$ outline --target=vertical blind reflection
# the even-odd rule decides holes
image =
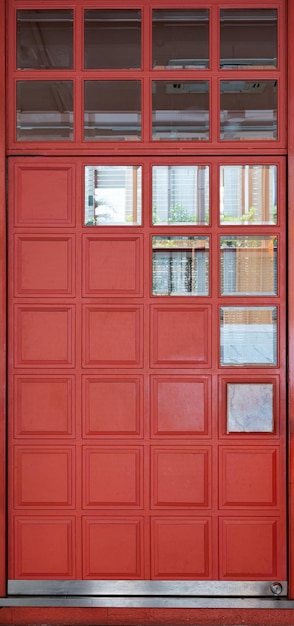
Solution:
[[[72,81],[17,81],[17,140],[39,141],[73,140],[73,85]]]
[[[245,365],[268,366],[277,364],[277,307],[221,307],[221,348],[220,361],[221,365],[229,365],[234,366]]]
[[[172,68],[187,69],[196,69],[207,68],[209,64],[209,11],[204,9],[197,10],[179,9],[157,9],[152,11],[152,63],[154,69]]]
[[[152,238],[153,258],[153,295],[177,295],[181,296],[192,295],[209,295],[209,237],[203,237],[157,236]]]
[[[98,141],[112,141],[137,140],[141,138],[141,104],[140,81],[126,81],[119,80],[109,81],[85,81],[85,87],[84,138],[87,140]]]
[[[175,225],[183,223],[188,224],[209,224],[209,166],[202,165],[200,166],[153,166],[152,171],[152,196],[153,224],[171,224]]]
[[[142,170],[141,166],[85,166],[85,225],[90,226],[137,225],[141,225],[142,203]]]
[[[238,224],[242,225],[259,224],[276,224],[278,207],[277,204],[277,167],[274,165],[227,165],[220,167],[220,220],[222,225]]]
[[[221,251],[221,295],[277,295],[277,241],[275,236],[261,236],[243,237],[231,235],[226,237],[221,237],[220,243]]]
[[[69,69],[73,67],[73,10],[47,9],[28,9],[17,11],[17,69]]]

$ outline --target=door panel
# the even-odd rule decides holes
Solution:
[[[181,161],[170,157],[156,160],[150,184],[151,159],[95,159],[95,165],[81,158],[35,158],[10,158],[9,259],[9,451],[10,495],[9,508],[9,580],[73,580],[265,581],[286,580],[285,438],[284,296],[285,292],[284,163],[282,158],[239,158],[240,166],[252,164],[255,183],[261,180],[259,165],[273,166],[264,177],[278,173],[277,191],[278,221],[246,223],[233,197],[228,223],[222,219],[221,189],[228,189],[228,176],[236,177],[236,158],[195,159],[186,157],[185,202],[189,202],[189,176],[205,172],[200,202],[192,205],[193,221],[181,221],[185,213],[177,206],[169,222],[163,196],[156,192],[156,221],[151,200],[153,182],[157,191],[168,173],[174,177],[174,200],[181,186]],[[112,192],[116,211],[114,221],[99,222],[110,210]],[[142,218],[137,219],[140,205],[138,170],[143,181]],[[109,188],[108,171],[113,165],[115,175]],[[121,198],[123,220],[117,223]],[[260,216],[269,198],[260,201]],[[90,179],[97,164],[98,180]],[[131,187],[121,187],[124,175]],[[107,190],[101,205],[100,189]],[[210,197],[209,211],[201,215]]]

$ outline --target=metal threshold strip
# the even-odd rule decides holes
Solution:
[[[73,607],[101,607],[200,608],[294,608],[294,601],[287,601],[287,582],[265,581],[174,581],[102,580],[98,581],[82,580],[9,580],[8,585],[8,596],[0,599],[0,606]]]

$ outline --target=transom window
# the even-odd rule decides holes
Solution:
[[[11,2],[11,14],[15,35],[14,53],[10,60],[12,80],[10,101],[15,103],[15,116],[10,129],[10,144],[17,146],[21,143],[59,143],[87,148],[90,144],[131,143],[139,151],[139,144],[155,145],[157,149],[180,142],[189,149],[195,143],[203,149],[207,146],[230,146],[239,141],[278,146],[283,145],[283,131],[278,119],[283,115],[283,83],[285,76],[280,50],[284,40],[279,12],[279,1],[272,3],[272,8],[246,7],[222,8],[217,0],[213,0],[209,9],[197,2],[175,9],[166,2],[159,8],[156,1],[149,0],[134,7],[118,8],[109,4],[109,8],[94,8],[81,0],[74,0],[65,8],[44,8],[36,2],[34,8],[18,9],[17,2]]]

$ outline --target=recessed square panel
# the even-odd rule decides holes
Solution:
[[[273,383],[227,383],[227,432],[253,432],[273,432],[274,426],[273,397]]]
[[[163,436],[182,437],[184,436],[207,435],[210,427],[209,419],[210,415],[209,380],[205,377],[199,378],[173,376],[169,377],[154,377],[152,380],[152,407],[151,412],[152,418],[152,429],[155,436]]]
[[[187,367],[200,366],[208,367],[210,356],[210,307],[154,307],[152,313],[152,325],[153,337],[152,342],[153,356],[152,361],[155,366],[161,366],[163,365]]]
[[[84,448],[84,487],[83,491],[84,495],[84,508],[97,508],[140,508],[142,500],[142,449],[138,447],[99,447],[101,448],[93,447]]]
[[[142,403],[143,399],[142,394],[142,386],[143,380],[138,377],[121,377],[117,376],[109,377],[104,377],[88,377],[83,380],[83,428],[85,435],[89,437],[102,436],[120,437],[123,436],[139,436],[142,432]]]
[[[85,307],[84,316],[84,342],[83,346],[84,358],[84,366],[96,367],[98,365],[106,367],[138,367],[141,365],[142,353],[142,312],[140,307],[116,307],[112,306],[90,307]]]
[[[24,306],[15,307],[15,320],[17,332],[15,340],[15,347],[14,354],[16,367],[24,366],[27,367],[66,367],[73,366],[74,340],[73,334],[74,326],[74,307],[50,306]]]
[[[74,431],[74,421],[75,405],[73,401],[74,387],[74,379],[71,377],[26,376],[15,377],[14,391],[13,395],[15,408],[14,427],[14,435],[17,437],[54,437],[71,436]]]
[[[86,237],[84,240],[84,254],[83,258],[84,278],[84,291],[86,296],[109,295],[120,296],[137,296],[141,295],[142,285],[142,252],[141,248],[142,242],[139,237]]]
[[[176,447],[154,448],[152,451],[152,499],[153,507],[170,507],[174,508],[197,507],[207,507],[210,500],[210,449],[206,448],[194,448],[188,446],[184,447]]]
[[[75,202],[73,181],[74,167],[67,165],[53,166],[47,162],[40,166],[35,166],[32,164],[27,166],[16,164],[15,169],[16,200],[15,203],[15,226],[40,226],[49,227],[67,225],[73,225],[74,220],[73,213]]]
[[[277,571],[278,556],[280,551],[280,544],[278,520],[273,518],[250,517],[220,519],[220,578],[231,580],[265,580],[279,578]],[[283,580],[284,571],[280,576]]]
[[[151,551],[152,565],[152,577],[158,579],[206,579],[211,577],[212,566],[211,559],[211,519],[202,517],[195,519],[185,517],[177,518],[164,518],[152,519]]]
[[[34,517],[16,517],[14,524],[14,541],[15,563],[11,574],[11,578],[32,579],[51,579],[76,578],[74,551],[75,523],[74,518],[68,518],[52,516],[48,517]]]
[[[139,518],[99,518],[84,518],[84,577],[87,579],[114,579],[118,580],[122,579],[143,578],[143,520]]]
[[[278,474],[279,456],[277,448],[242,446],[242,448],[234,447],[220,449],[220,462],[219,473],[220,495],[220,507],[226,507],[236,508],[243,507],[272,507],[277,505],[279,479]]]
[[[73,507],[74,503],[74,496],[73,483],[75,475],[74,449],[48,446],[32,446],[22,447],[15,447],[15,465],[14,496],[15,504],[16,508],[24,507],[45,508]]]
[[[14,255],[15,271],[15,287],[16,295],[25,296],[64,296],[73,295],[74,245],[74,239],[71,237],[61,237],[57,235],[51,236],[22,236],[15,238],[15,251]]]

